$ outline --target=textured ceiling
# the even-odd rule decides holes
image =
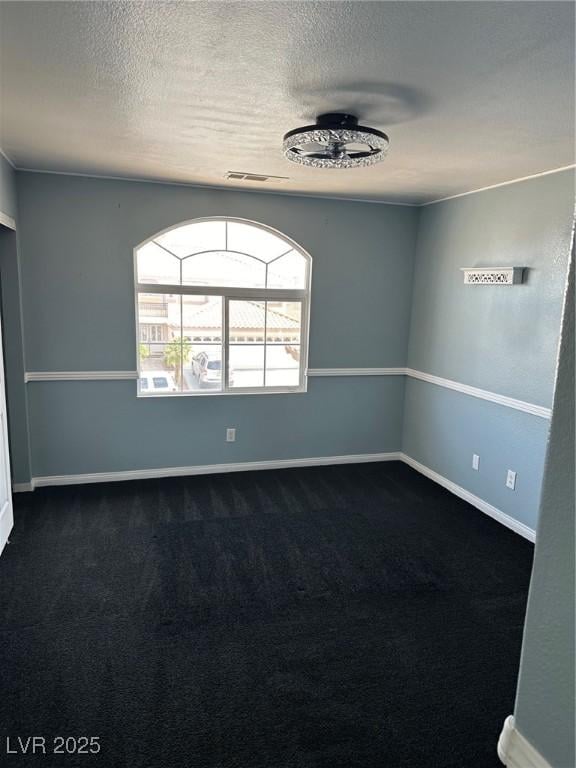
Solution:
[[[420,203],[574,163],[574,4],[567,2],[222,2],[1,2],[1,147],[20,168],[155,179],[209,185]],[[310,169],[286,162],[280,151],[283,132],[312,121],[322,111],[350,111],[391,136],[390,157],[372,168],[341,170]],[[290,177],[274,184],[227,182],[223,176],[230,170]]]

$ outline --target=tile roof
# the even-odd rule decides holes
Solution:
[[[200,306],[183,305],[183,323],[185,328],[220,328],[222,320],[222,316],[219,302],[210,301],[204,305]],[[259,302],[243,301],[232,304],[230,314],[230,327],[236,329],[254,329],[263,328],[265,320],[264,304]],[[299,322],[278,310],[268,307],[267,318],[267,329],[295,330],[299,328]]]

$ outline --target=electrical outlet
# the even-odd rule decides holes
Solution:
[[[479,471],[479,464],[480,458],[478,454],[473,454],[472,462],[472,466],[473,470],[478,471]]]
[[[511,470],[508,470],[507,474],[506,485],[508,488],[513,490],[515,489],[516,477],[516,472]]]
[[[236,438],[236,429],[234,428],[227,428],[226,431],[226,442],[235,442]]]

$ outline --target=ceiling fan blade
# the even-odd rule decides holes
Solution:
[[[297,154],[302,157],[319,158],[327,158],[332,157],[328,151],[307,151],[300,149],[302,148],[297,148]]]

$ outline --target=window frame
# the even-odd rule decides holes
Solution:
[[[267,225],[244,218],[221,216],[197,218],[183,221],[157,232],[133,248],[135,328],[136,334],[136,344],[137,398],[200,396],[204,397],[237,395],[303,393],[307,391],[312,259],[309,253],[285,234]],[[300,254],[305,260],[305,287],[301,289],[254,288],[214,286],[195,286],[138,282],[138,252],[142,247],[168,232],[192,224],[216,221],[244,224],[269,232],[287,244],[287,251],[269,262],[262,262],[268,264],[293,250]],[[139,297],[140,293],[158,293],[182,297],[186,295],[217,296],[222,299],[221,366],[222,371],[221,390],[203,389],[162,393],[153,391],[140,392],[139,381],[142,375],[140,364],[140,340]],[[230,387],[228,358],[229,344],[229,302],[236,299],[245,301],[284,302],[301,302],[299,384],[294,386]],[[263,344],[266,350],[266,326],[264,326]],[[264,261],[250,254],[244,254],[259,261]],[[187,258],[199,254],[190,254]]]

